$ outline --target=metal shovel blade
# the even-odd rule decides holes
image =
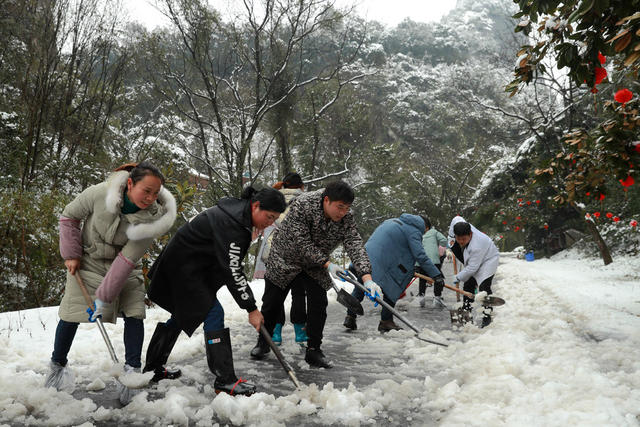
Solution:
[[[343,289],[338,290],[336,286],[337,297],[337,301],[344,306],[353,312],[360,316],[364,314],[363,308],[361,304],[355,297],[348,293]]]
[[[484,298],[481,302],[482,305],[487,307],[490,306],[501,306],[505,304],[505,300],[499,297],[489,295]]]

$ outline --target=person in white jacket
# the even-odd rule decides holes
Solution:
[[[489,296],[492,293],[491,288],[492,281],[497,269],[499,261],[499,251],[491,239],[485,234],[474,228],[467,221],[462,220],[457,222],[453,225],[453,231],[456,242],[463,251],[463,255],[465,262],[465,266],[455,277],[455,282],[464,282],[463,289],[468,292],[474,293],[477,287],[480,292],[486,291]],[[483,312],[482,327],[488,326],[491,322],[491,317],[492,307],[487,307]],[[463,302],[463,309],[469,312],[471,311],[471,299],[465,296]]]
[[[454,226],[459,222],[467,222],[461,215],[456,215],[452,220],[449,227],[448,233],[449,247],[451,251],[454,255],[460,262],[464,264],[463,248],[456,242],[454,231]],[[471,223],[470,226],[473,233],[478,231]]]

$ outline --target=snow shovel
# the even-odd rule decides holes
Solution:
[[[97,317],[96,323],[104,340],[112,360],[114,364],[119,364],[119,362],[114,349],[109,338],[101,318]],[[79,271],[76,271],[74,275],[84,297],[87,306],[92,310],[94,309],[93,303],[80,275]],[[126,405],[130,402],[132,394],[129,389],[130,388],[116,378],[114,378],[123,388],[119,394],[119,400],[122,405]]]
[[[279,348],[273,342],[270,335],[262,323],[260,326],[260,332],[276,356],[276,357],[291,380],[295,384],[296,389],[301,390],[301,385],[296,377],[295,373],[291,367],[286,361],[283,356]]]
[[[482,306],[500,306],[505,304],[505,300],[501,298],[490,295],[487,295],[482,301]],[[449,285],[444,284],[444,288],[445,287],[467,297],[471,299],[475,299],[475,295],[471,293]],[[418,273],[414,273],[415,276],[423,279],[433,284],[434,280],[427,276]]]
[[[337,301],[351,311],[359,315],[363,315],[364,311],[362,306],[360,302],[353,296],[345,291],[345,290],[340,288],[332,281],[333,287],[337,294]]]
[[[405,324],[416,333],[416,338],[429,343],[447,347],[448,344],[436,341],[420,336],[420,331],[406,319],[396,310],[388,304],[381,298],[377,295],[374,300],[380,304],[388,310],[396,317]],[[345,280],[357,287],[364,292],[368,292],[368,290],[360,283],[355,279],[351,273],[347,271],[348,272],[338,272],[338,275]]]

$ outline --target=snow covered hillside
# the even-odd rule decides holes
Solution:
[[[57,322],[57,307],[0,314],[0,424],[9,425],[226,425],[334,425],[557,426],[640,426],[640,258],[618,258],[606,268],[599,259],[580,259],[573,253],[561,253],[550,259],[528,262],[503,253],[493,292],[508,302],[495,310],[494,322],[484,330],[467,324],[463,329],[451,328],[448,312],[420,306],[408,296],[403,312],[417,328],[433,328],[450,341],[447,348],[418,341],[407,328],[381,336],[376,330],[380,311],[365,300],[365,316],[358,319],[358,330],[347,334],[342,326],[344,311],[331,290],[323,350],[335,367],[330,370],[311,369],[304,362],[304,352],[294,343],[291,324],[284,327],[282,349],[304,387],[297,392],[272,354],[264,361],[251,361],[248,356],[256,338],[243,311],[239,310],[224,288],[219,294],[231,332],[237,374],[257,384],[260,392],[250,397],[216,396],[211,386],[214,378],[207,368],[201,329],[190,338],[182,333],[169,361],[184,370],[181,380],[161,382],[142,390],[127,407],[119,408],[109,371],[111,362],[96,325],[81,324],[69,357],[76,379],[76,391],[72,394],[42,388]],[[156,308],[147,311],[145,349],[157,322],[167,320],[167,313]],[[123,359],[122,322],[106,326],[119,357]],[[251,285],[259,299],[262,293],[262,280]],[[455,294],[445,289],[445,300],[455,305]],[[409,290],[417,293],[417,282]],[[452,266],[445,262],[445,272]]]

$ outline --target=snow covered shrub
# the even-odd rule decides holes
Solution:
[[[58,304],[64,289],[65,272],[63,262],[58,250],[58,216],[69,200],[68,196],[55,192],[23,191],[3,191],[0,197],[0,232],[2,236],[0,243],[0,293],[4,296],[0,301],[0,311],[10,311]]]

